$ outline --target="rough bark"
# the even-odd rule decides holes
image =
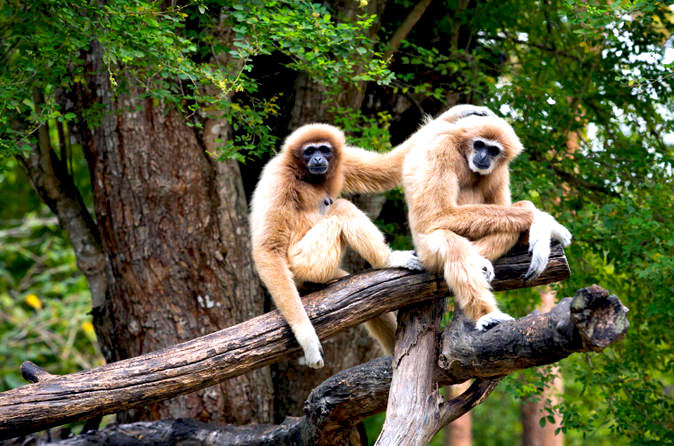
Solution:
[[[0,437],[5,429],[25,429],[34,430],[97,415],[130,409],[178,395],[183,395],[274,362],[300,350],[287,325],[276,310],[240,324],[184,343],[151,353],[62,377],[53,377],[0,394]],[[414,303],[447,295],[448,291],[443,279],[436,275],[397,269],[371,271],[347,277],[305,297],[303,302],[320,338],[330,337],[344,328],[355,326],[380,314]],[[503,273],[503,263],[495,265],[497,277],[493,282],[494,288],[502,290],[505,282],[515,288],[568,278],[568,270],[560,245],[553,245],[550,267],[534,282],[514,283],[510,278],[503,281],[498,276]],[[527,264],[513,263],[514,268],[526,271]],[[512,254],[515,260],[522,258],[516,249]]]
[[[259,282],[254,272],[247,242],[246,204],[237,170],[211,162],[194,130],[186,125],[185,118],[160,102],[142,98],[132,81],[120,79],[123,93],[113,97],[107,73],[102,64],[100,46],[94,44],[88,56],[87,88],[79,91],[77,103],[81,109],[100,108],[103,112],[98,126],[81,130],[81,138],[91,173],[96,218],[107,263],[107,292],[102,302],[94,301],[94,323],[102,350],[108,362],[140,355],[233,325],[263,312]],[[122,419],[156,419],[181,416],[220,422],[249,422],[272,421],[271,382],[269,372],[261,371],[191,395],[182,395],[175,400],[135,408]]]
[[[441,409],[437,413],[439,420],[450,420],[464,413],[481,400],[503,375],[528,366],[526,362],[513,361],[508,345],[516,340],[539,339],[545,338],[564,346],[559,350],[541,351],[541,361],[554,362],[566,357],[573,351],[595,351],[621,339],[627,330],[626,309],[617,298],[599,287],[594,286],[580,290],[574,299],[566,298],[548,314],[534,313],[524,318],[506,323],[508,329],[498,341],[499,352],[485,351],[482,338],[490,339],[489,333],[476,333],[470,324],[458,313],[444,333],[454,332],[454,337],[466,336],[473,343],[463,350],[467,356],[462,364],[476,359],[477,368],[471,368],[474,377],[479,377],[464,394],[449,401],[442,401],[435,391],[431,396],[429,408]],[[260,426],[226,427],[227,435],[238,440],[233,444],[339,444],[339,439],[348,434],[358,421],[385,408],[393,374],[391,357],[377,359],[333,376],[312,392],[305,406],[305,416],[300,419],[290,419],[282,426]],[[0,395],[0,438],[19,433],[19,429],[13,425],[18,418],[15,412],[19,405],[11,403],[4,397],[21,389],[31,390],[29,385]],[[432,361],[435,386],[455,384],[460,380],[437,367]],[[61,387],[62,392],[58,392],[57,381],[68,377],[38,376],[46,381],[48,389],[57,396],[67,396],[67,390]],[[139,432],[138,437],[127,438],[128,444],[146,444],[148,431],[131,426],[126,432]],[[228,438],[213,432],[213,442],[194,439],[194,444],[216,444],[229,445]],[[102,444],[111,434],[109,428],[97,433],[87,433],[87,438],[92,437]],[[170,371],[164,370],[152,386],[162,385]],[[213,361],[204,361],[201,366],[211,369],[216,376],[222,373],[221,369],[212,370]],[[567,336],[560,336],[558,327],[573,327]],[[160,432],[166,430],[166,421],[155,424]],[[285,329],[285,340],[290,345],[291,333]],[[37,416],[39,407],[32,405],[32,413]],[[207,343],[217,350],[219,346],[211,341]],[[24,397],[33,398],[30,392],[24,392]],[[324,333],[326,328],[322,325],[318,333]],[[50,404],[58,404],[57,400],[46,401]],[[419,306],[435,306],[436,302]],[[425,419],[433,418],[430,411]],[[188,368],[189,364],[182,364],[182,368]],[[493,368],[490,363],[500,365]],[[23,432],[31,430],[24,427]]]
[[[542,427],[539,420],[551,414],[545,409],[559,404],[561,395],[563,391],[563,382],[559,366],[553,365],[543,372],[548,374],[548,383],[541,393],[522,402],[520,415],[522,427],[521,446],[564,446],[564,435],[561,431],[562,423],[561,413],[554,413],[554,422],[547,421]],[[556,292],[545,286],[539,293],[541,297],[540,311],[544,313],[550,311],[556,303]],[[554,432],[560,428],[559,434]]]

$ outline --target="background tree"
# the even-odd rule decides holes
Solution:
[[[598,358],[569,358],[560,364],[566,381],[561,411],[567,444],[661,444],[672,441],[672,290],[672,142],[672,103],[671,8],[662,2],[565,2],[379,1],[309,3],[285,1],[157,3],[123,0],[100,2],[7,1],[0,5],[0,130],[3,159],[3,230],[0,337],[7,358],[2,365],[5,385],[18,385],[16,372],[30,342],[29,357],[54,371],[93,364],[95,355],[63,361],[56,352],[91,347],[91,332],[83,319],[83,279],[62,280],[73,257],[63,240],[68,239],[90,292],[92,320],[104,358],[109,361],[141,354],[245,320],[269,308],[248,254],[246,203],[262,165],[289,130],[307,121],[326,120],[344,127],[353,141],[378,150],[400,142],[418,126],[422,118],[462,101],[487,105],[511,119],[527,150],[513,166],[514,198],[531,200],[569,226],[576,239],[567,253],[574,273],[557,291],[570,296],[580,286],[596,281],[624,298],[633,328],[626,340]],[[235,379],[214,388],[123,415],[123,419],[189,417],[220,422],[270,422],[298,412],[306,390],[335,371],[377,354],[357,331],[328,344],[327,361],[335,365],[311,379],[291,361]],[[528,372],[505,381],[500,392],[475,410],[477,444],[512,444],[518,433],[516,398],[530,398],[547,386],[546,374]],[[381,222],[396,247],[408,245],[401,192],[392,192],[381,210]],[[500,298],[508,312],[521,316],[536,305],[537,293],[523,290]],[[25,213],[36,212],[40,223],[50,222],[28,194],[19,166],[63,229],[30,223]],[[569,134],[577,135],[578,151],[566,150]]]

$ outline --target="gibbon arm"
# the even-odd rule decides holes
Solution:
[[[390,151],[382,153],[365,150],[361,148],[345,145],[343,153],[343,161],[344,183],[343,188],[344,192],[365,193],[382,192],[392,189],[401,184],[402,172],[402,164],[411,144],[403,143]]]
[[[293,330],[304,323],[310,324],[308,317],[301,303],[300,297],[287,261],[283,256],[270,250],[258,250],[255,254],[255,261],[259,275],[267,288],[276,306]]]
[[[460,205],[452,208],[442,215],[438,215],[434,223],[435,227],[448,229],[471,240],[475,240],[496,233],[518,233],[528,230],[533,221],[533,212],[525,206],[509,206],[486,204],[479,205]]]

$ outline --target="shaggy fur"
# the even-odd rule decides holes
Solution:
[[[498,311],[496,302],[490,290],[489,280],[494,277],[491,262],[501,256],[514,246],[523,231],[528,231],[540,213],[529,200],[511,204],[508,164],[524,149],[510,125],[490,112],[486,114],[471,113],[456,120],[456,110],[451,109],[438,118],[429,121],[406,142],[410,147],[403,166],[403,186],[409,210],[409,221],[417,253],[427,269],[436,272],[442,272],[459,305],[470,319],[477,320],[491,313],[490,317],[478,322],[478,329],[510,317]],[[475,172],[468,163],[472,152],[472,142],[476,138],[497,142],[503,150],[493,161],[494,165],[486,175]],[[548,219],[547,242],[548,254],[550,233],[556,238],[565,238],[560,234],[566,230],[555,222],[556,227]],[[540,273],[547,262],[547,255],[543,266],[537,264],[535,273]],[[467,106],[461,106],[465,114]]]
[[[362,211],[345,199],[337,198],[342,190],[357,192],[377,192],[387,190],[400,184],[404,157],[407,149],[403,147],[384,154],[369,152],[360,148],[345,146],[344,134],[335,127],[325,124],[311,124],[299,128],[287,138],[279,154],[265,166],[252,198],[250,218],[253,256],[259,274],[277,307],[290,326],[303,349],[307,366],[323,367],[320,343],[301,303],[296,287],[305,281],[323,283],[345,275],[340,265],[346,245],[350,246],[375,268],[400,266],[421,270],[421,262],[410,252],[392,251],[385,242],[383,235]],[[334,150],[327,173],[318,178],[308,173],[302,154],[302,148],[309,143],[328,143]],[[380,342],[387,353],[392,351],[396,324],[392,315],[388,314],[367,323],[368,330]]]

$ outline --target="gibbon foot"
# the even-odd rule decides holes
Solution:
[[[312,325],[308,327],[303,327],[296,332],[295,336],[298,342],[303,349],[304,355],[298,359],[299,363],[315,369],[321,368],[324,366],[323,353],[322,347],[313,327]]]
[[[560,224],[549,214],[540,210],[536,210],[534,214],[534,218],[529,231],[529,251],[532,255],[532,259],[528,270],[523,276],[524,280],[528,281],[534,279],[540,275],[547,265],[550,252],[550,248],[551,238],[560,241],[565,248],[571,243],[572,235],[565,227]]]
[[[415,252],[411,250],[405,251],[397,251],[399,250],[391,252],[388,259],[387,266],[392,268],[399,267],[406,268],[406,269],[422,271],[424,270],[424,266],[420,259],[416,256]]]
[[[504,321],[514,320],[514,318],[507,314],[500,311],[501,310],[496,310],[481,317],[477,320],[475,328],[480,331],[485,331]]]
[[[487,258],[483,258],[482,270],[484,274],[487,281],[490,282],[495,278],[495,274],[493,266],[491,262]]]

